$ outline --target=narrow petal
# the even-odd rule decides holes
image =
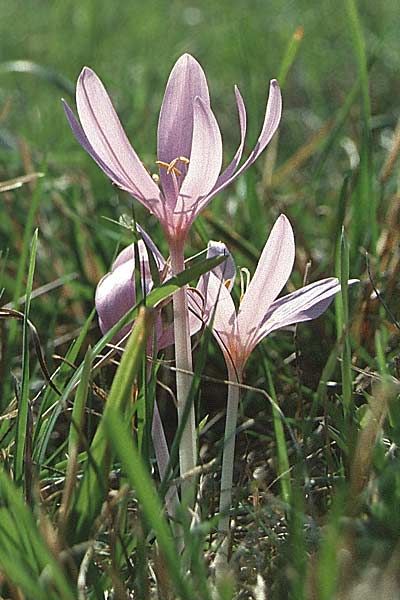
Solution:
[[[244,147],[246,135],[247,123],[246,109],[244,104],[243,99],[237,86],[235,86],[235,93],[237,106],[238,110],[241,138],[239,146],[231,162],[228,166],[218,178],[215,187],[219,187],[229,180],[235,172],[240,162]]]
[[[210,274],[216,277],[223,283],[225,288],[229,291],[232,289],[236,274],[236,266],[232,256],[224,243],[211,240],[208,244],[206,257],[210,258],[218,256],[226,255],[227,259],[209,272],[202,275],[200,278],[196,289],[190,288],[188,290],[189,326],[191,336],[198,332],[200,329],[206,325],[210,316],[209,313],[212,308],[211,301],[207,296],[208,283]]]
[[[206,257],[211,258],[219,256],[227,256],[226,260],[210,271],[222,281],[229,291],[232,289],[236,274],[236,266],[233,257],[224,243],[211,240],[208,244]],[[208,275],[206,274],[201,277],[205,277]]]
[[[111,170],[109,166],[98,156],[89,142],[83,129],[73,112],[65,100],[62,99],[63,108],[70,127],[74,135],[78,142],[95,161],[109,178],[120,187],[124,188],[124,183],[115,172]]]
[[[88,141],[96,154],[116,177],[118,182],[122,182],[124,187],[129,190],[131,194],[148,206],[152,210],[159,197],[159,189],[141,162],[128,140],[108,95],[101,81],[91,69],[85,67],[78,78],[76,99],[79,117],[85,134]]]
[[[248,158],[242,166],[228,178],[224,178],[221,184],[215,187],[212,191],[200,204],[203,209],[217,194],[234,181],[248,168],[252,165],[269,143],[278,127],[281,118],[282,106],[282,100],[279,86],[276,80],[270,81],[270,89],[266,112],[262,130],[258,139],[255,147]]]
[[[107,331],[136,304],[135,273],[135,244],[131,244],[120,252],[113,264],[110,273],[104,276],[97,286],[95,298],[96,307],[99,317],[99,324],[103,334]],[[140,267],[140,279],[143,294],[147,294],[151,291],[153,284],[149,259],[149,251],[159,253],[153,242],[150,251],[142,238],[137,243],[137,251]],[[132,326],[128,325],[116,336],[115,341],[120,341]],[[150,237],[142,230],[142,235],[151,241]],[[162,257],[161,270],[166,265]],[[155,256],[157,266],[158,265],[157,256]]]
[[[202,279],[197,288],[197,311],[196,315],[202,326],[207,325],[211,327],[213,334],[221,348],[227,361],[231,360],[235,363],[239,348],[238,343],[236,320],[236,310],[230,293],[224,284],[211,272],[208,279]],[[189,309],[192,310],[192,306],[189,302]]]
[[[159,160],[168,163],[181,156],[189,159],[192,145],[194,100],[199,96],[208,107],[210,103],[208,87],[205,75],[199,63],[189,54],[184,54],[176,62],[169,76],[160,113],[158,127],[158,148],[157,152]],[[171,178],[164,169],[160,169],[161,182],[164,193],[167,197],[174,197],[175,191]]]
[[[271,332],[297,323],[309,321],[317,318],[325,312],[331,303],[335,295],[340,292],[341,288],[340,281],[336,278],[327,278],[306,286],[290,294],[279,299],[272,303],[266,316],[258,331],[254,342],[254,346]],[[348,281],[349,286],[358,282],[357,278]]]
[[[189,168],[181,188],[175,213],[189,213],[191,223],[198,213],[196,208],[199,200],[207,195],[214,186],[220,172],[222,163],[222,141],[218,124],[211,110],[200,98],[196,98],[194,105],[194,123],[192,145]]]
[[[295,255],[295,248],[293,231],[288,220],[284,215],[280,215],[276,222],[266,243],[260,258],[254,275],[245,293],[239,309],[238,320],[238,327],[241,335],[246,336],[251,340],[264,320],[270,306],[285,285],[292,271]]]

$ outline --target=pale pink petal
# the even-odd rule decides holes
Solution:
[[[89,142],[82,127],[69,106],[63,98],[62,100],[63,108],[70,127],[75,137],[79,143],[94,160],[111,180],[120,187],[124,189],[124,183],[120,178],[97,154]]]
[[[134,273],[135,263],[133,257],[119,265],[110,273],[104,276],[100,281],[97,287],[95,297],[95,303],[99,318],[99,325],[103,334],[113,327],[136,303]],[[122,339],[129,331],[132,326],[130,323],[117,334],[113,340],[116,343]]]
[[[168,163],[181,156],[190,159],[192,144],[194,101],[196,97],[200,97],[206,106],[210,106],[209,92],[204,72],[198,62],[190,54],[184,54],[176,62],[169,76],[160,113],[158,127],[158,148],[157,152],[159,160]],[[171,200],[176,197],[176,191],[170,174],[167,174],[165,168],[160,168],[160,176],[162,188],[166,197]]]
[[[175,212],[185,214],[189,213],[191,223],[198,213],[196,209],[199,199],[206,196],[213,187],[221,170],[222,160],[222,141],[218,124],[210,108],[198,96],[194,104],[194,123],[192,145],[189,168],[180,190],[179,199]]]
[[[118,255],[112,265],[111,270],[112,271],[113,271],[118,267],[123,264],[129,261],[131,261],[135,259],[134,245],[133,243],[123,249]],[[133,264],[133,269],[134,267],[134,262]]]
[[[226,255],[226,260],[209,272],[205,273],[200,277],[196,289],[190,288],[188,290],[189,327],[191,337],[206,325],[210,316],[209,314],[211,306],[210,299],[206,297],[206,291],[208,287],[208,281],[211,273],[217,277],[229,291],[232,289],[236,274],[236,267],[232,256],[224,243],[211,240],[208,244],[206,257],[209,258]]]
[[[143,240],[139,240],[137,243],[137,250],[140,267],[141,283],[144,294],[148,294],[153,286],[149,261],[148,250]],[[126,262],[131,261],[133,270],[135,266],[135,244],[133,243],[121,251],[114,262],[111,269],[112,272]]]
[[[241,302],[238,315],[238,327],[243,343],[246,338],[250,341],[262,323],[272,303],[285,285],[290,275],[294,263],[295,253],[294,235],[289,221],[284,215],[280,215],[276,222],[266,243],[260,258],[255,272]]]
[[[317,318],[325,312],[331,303],[335,295],[340,292],[341,288],[340,281],[336,278],[327,278],[306,286],[296,291],[273,302],[268,311],[255,337],[253,347],[271,332],[297,323],[309,321]],[[353,279],[348,281],[349,286],[360,281],[356,279]]]
[[[76,96],[77,108],[82,127],[89,143],[96,154],[116,177],[118,185],[121,181],[124,188],[152,210],[159,199],[159,189],[141,162],[128,140],[108,95],[101,81],[91,69],[84,67],[78,79]]]
[[[240,162],[242,155],[245,143],[247,123],[246,110],[243,99],[237,86],[235,86],[235,93],[237,106],[238,110],[240,129],[241,140],[233,159],[226,169],[219,176],[214,188],[218,188],[228,181],[235,172]]]
[[[224,284],[212,272],[207,279],[203,278],[196,289],[200,294],[197,301],[198,311],[197,316],[203,326],[207,325],[212,328],[212,332],[225,356],[226,360],[231,360],[235,361],[237,354],[237,343],[236,310],[230,293]]]
[[[221,256],[226,256],[226,260],[210,271],[223,282],[229,291],[231,291],[235,280],[236,272],[236,266],[233,257],[224,243],[211,240],[208,244],[206,257],[211,258]],[[207,277],[207,273],[201,277]]]
[[[104,276],[99,283],[96,290],[95,301],[96,307],[99,317],[99,324],[103,334],[107,331],[136,304],[137,300],[135,285],[135,266],[136,262],[135,251],[137,254],[140,267],[141,295],[147,295],[154,286],[151,272],[149,258],[149,249],[144,240],[140,239],[136,244],[131,244],[120,252],[111,267],[111,272]],[[154,243],[145,231],[138,226],[142,235],[150,246],[150,252],[155,253],[156,266],[160,262],[161,271],[165,266],[165,262]],[[133,325],[129,324],[115,337],[114,341],[120,341]]]
[[[270,89],[266,112],[262,130],[258,139],[255,147],[248,158],[242,166],[227,179],[224,178],[223,182],[212,190],[208,196],[201,201],[201,208],[204,208],[217,194],[234,181],[248,168],[252,165],[269,143],[278,127],[281,118],[282,106],[282,100],[279,86],[276,80],[270,81]]]

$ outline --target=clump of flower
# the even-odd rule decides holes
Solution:
[[[79,122],[66,102],[64,106],[66,115],[75,137],[112,181],[139,201],[158,218],[169,244],[173,275],[184,270],[184,245],[190,228],[197,215],[217,194],[230,184],[254,162],[270,141],[278,126],[281,115],[281,97],[278,83],[273,79],[270,84],[270,93],[263,126],[255,147],[244,163],[240,165],[246,137],[246,110],[239,90],[235,88],[241,139],[237,151],[227,168],[221,172],[222,162],[222,141],[218,124],[211,108],[208,87],[204,72],[198,62],[187,53],[178,59],[169,76],[159,117],[157,146],[159,177],[152,177],[140,160],[127,137],[102,82],[92,70],[86,67],[82,71],[77,82],[76,99]],[[174,330],[177,382],[178,417],[181,421],[191,384],[192,362],[186,292],[184,288],[174,294]],[[194,408],[192,408],[181,439],[180,458],[181,475],[195,467],[197,457]]]

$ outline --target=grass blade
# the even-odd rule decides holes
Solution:
[[[21,396],[19,400],[18,412],[16,424],[15,453],[15,461],[14,465],[16,482],[21,483],[23,479],[24,469],[24,459],[28,420],[29,403],[29,324],[28,324],[35,266],[38,236],[38,230],[36,230],[32,238],[31,251],[26,289],[26,297],[24,313],[22,355],[22,377]]]
[[[153,328],[155,317],[155,312],[148,309],[142,309],[136,321],[115,376],[105,408],[104,413],[91,444],[87,463],[74,505],[71,511],[70,521],[73,526],[70,533],[75,542],[84,539],[89,533],[98,514],[107,490],[107,479],[112,459],[104,428],[104,423],[109,411],[115,410],[125,415],[130,399],[132,386],[140,372],[142,362],[145,352],[147,338]]]

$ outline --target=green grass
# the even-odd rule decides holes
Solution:
[[[123,2],[15,0],[0,8],[0,183],[34,173],[44,174],[6,191],[0,186],[0,356],[0,596],[5,598],[50,599],[115,598],[195,598],[348,599],[366,596],[368,587],[384,599],[395,597],[400,534],[399,504],[400,498],[400,429],[398,387],[399,244],[398,155],[391,145],[399,117],[398,90],[400,49],[398,3],[345,0],[341,4],[298,2],[222,0],[218,2]],[[166,79],[178,55],[190,51],[204,67],[224,142],[224,165],[231,159],[240,138],[232,85],[239,84],[248,112],[247,154],[255,143],[263,118],[269,78],[280,76],[285,107],[279,134],[268,150],[236,184],[215,198],[190,232],[187,257],[204,249],[208,239],[223,239],[234,254],[237,264],[253,270],[277,214],[286,213],[295,229],[297,256],[288,291],[325,276],[359,278],[361,283],[342,293],[324,316],[293,331],[273,333],[252,356],[246,369],[238,426],[233,515],[232,573],[215,584],[211,567],[216,548],[218,492],[226,395],[224,360],[212,337],[198,335],[194,340],[195,376],[191,394],[202,427],[200,432],[201,466],[193,479],[200,499],[194,515],[184,505],[171,520],[162,511],[164,497],[177,471],[178,432],[174,405],[174,374],[171,350],[159,355],[148,380],[144,361],[147,324],[139,319],[123,359],[116,355],[97,367],[114,332],[101,336],[93,309],[95,287],[120,249],[135,239],[130,228],[120,224],[137,219],[167,254],[161,228],[144,208],[113,186],[75,141],[63,116],[61,96],[74,105],[74,84],[83,64],[94,68],[108,88],[135,149],[147,167],[155,172],[157,119]],[[155,391],[172,453],[168,477],[160,483],[149,438]],[[157,289],[145,299],[149,308],[188,281],[193,283],[206,267],[200,257],[187,275]],[[367,268],[366,250],[373,283],[383,301],[376,297]],[[116,329],[138,314],[136,306]],[[41,355],[53,380],[50,386]]]

